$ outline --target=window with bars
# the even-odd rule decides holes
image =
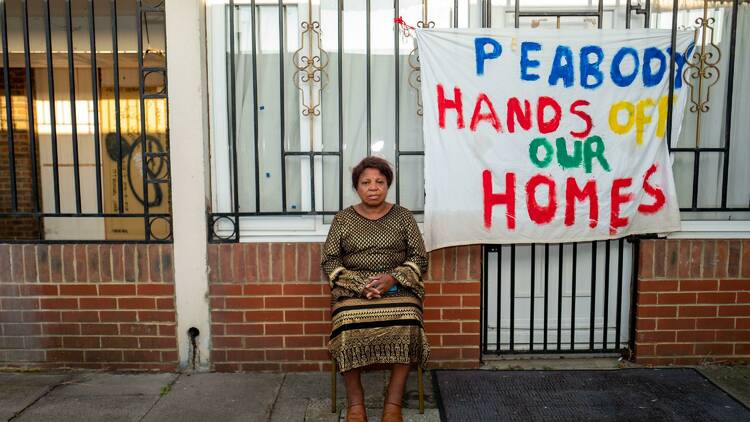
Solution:
[[[324,235],[329,215],[357,201],[348,181],[351,167],[367,154],[381,155],[394,165],[397,176],[388,198],[420,214],[424,202],[418,56],[413,38],[403,33],[393,19],[400,17],[411,26],[474,27],[578,28],[582,30],[642,28],[696,28],[696,52],[678,83],[686,84],[692,96],[682,129],[668,135],[673,155],[675,177],[684,220],[750,220],[750,169],[743,163],[750,159],[750,120],[743,115],[750,105],[740,92],[750,90],[750,4],[746,1],[682,1],[576,0],[558,1],[536,0],[453,1],[421,0],[385,2],[368,1],[246,0],[217,2],[208,6],[210,87],[212,106],[213,207],[209,222],[213,240],[236,241],[242,236]]]
[[[5,241],[132,241],[171,242],[171,223],[166,88],[166,47],[163,2],[155,0],[64,1],[52,0],[7,0],[0,2],[0,22],[2,34],[2,62],[0,115],[0,240]]]

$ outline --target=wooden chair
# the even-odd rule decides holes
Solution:
[[[332,360],[331,375],[331,409],[332,413],[337,413],[337,375],[336,364],[335,360]],[[423,372],[422,367],[418,365],[417,368],[418,387],[419,407],[419,413],[424,415],[424,395]]]

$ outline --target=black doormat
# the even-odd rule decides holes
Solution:
[[[544,371],[440,370],[434,371],[434,380],[439,393],[441,417],[443,421],[619,421],[722,421],[750,421],[750,410],[720,389],[697,371],[689,368],[649,369],[634,369],[587,371]]]

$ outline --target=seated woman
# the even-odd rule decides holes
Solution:
[[[429,346],[423,329],[422,300],[424,293],[422,274],[426,271],[428,262],[423,240],[413,216],[406,208],[386,202],[386,197],[393,178],[393,172],[387,161],[376,157],[366,157],[352,171],[352,184],[361,199],[360,203],[340,211],[334,218],[324,247],[321,266],[330,280],[332,296],[332,331],[329,343],[329,350],[345,380],[347,395],[347,421],[367,421],[363,390],[360,379],[361,368],[373,364],[392,364],[391,376],[385,399],[383,417],[384,422],[402,421],[401,406],[406,380],[412,363],[425,367],[429,356]]]

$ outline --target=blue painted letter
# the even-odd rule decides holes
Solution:
[[[574,82],[574,73],[572,52],[569,47],[561,45],[557,47],[557,48],[548,80],[549,85],[553,86],[557,84],[558,79],[562,79],[565,87],[571,87]]]
[[[538,60],[533,60],[528,58],[528,53],[531,51],[541,51],[541,44],[534,42],[527,42],[529,41],[521,43],[521,57],[520,61],[521,71],[521,79],[528,81],[534,81],[539,79],[541,77],[537,74],[529,74],[527,69],[532,68],[539,67],[540,63]]]
[[[580,51],[580,69],[581,87],[588,89],[595,89],[603,83],[603,75],[599,67],[603,60],[604,56],[602,49],[598,46],[591,45],[582,47]],[[593,63],[589,61],[589,56],[592,54],[596,55],[596,59]],[[589,83],[589,77],[593,76],[595,82]]]
[[[655,47],[645,48],[643,62],[643,69],[642,73],[643,81],[645,87],[653,87],[660,83],[666,71],[666,57],[662,51]],[[651,64],[652,60],[658,60],[658,70],[653,72]]]
[[[486,37],[475,38],[475,47],[476,69],[477,75],[484,75],[484,61],[488,59],[494,59],[500,57],[502,51],[502,47],[496,40]],[[484,49],[486,45],[492,45],[492,50],[488,52]]]
[[[639,60],[637,52],[634,48],[626,47],[622,47],[614,56],[612,62],[610,71],[613,82],[620,87],[627,87],[634,81],[637,75],[639,66]],[[623,61],[628,54],[633,57],[633,70],[631,74],[623,76],[621,66]]]
[[[675,56],[676,71],[675,76],[674,85],[675,89],[680,89],[683,84],[683,79],[681,75],[683,75],[683,68],[691,54],[694,48],[695,44],[691,42],[684,54],[678,52]],[[666,48],[666,54],[671,57],[671,47]]]

